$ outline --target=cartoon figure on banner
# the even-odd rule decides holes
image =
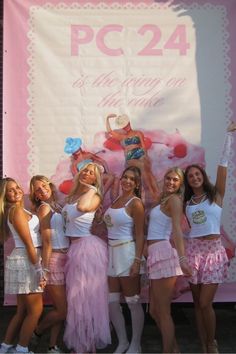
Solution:
[[[103,151],[98,151],[97,153],[93,153],[88,151],[86,151],[81,148],[82,142],[81,138],[76,138],[68,137],[65,142],[64,152],[71,155],[71,163],[70,168],[72,176],[74,177],[78,172],[82,162],[93,162],[97,163],[102,167],[103,171],[102,177],[103,181],[103,188],[104,194],[109,190],[115,180],[115,176],[109,172],[109,168],[107,162],[103,159],[97,155],[99,153]],[[69,193],[72,187],[73,183],[73,178],[72,179],[66,180],[61,183],[59,187],[60,192],[67,194]]]
[[[129,118],[126,114],[118,116],[115,114],[109,114],[106,119],[106,128],[110,138],[117,140],[121,146],[124,151],[125,157],[125,161],[127,166],[134,166],[139,167],[142,173],[143,180],[152,197],[159,193],[158,189],[157,182],[152,172],[151,162],[147,154],[147,150],[151,147],[152,143],[150,139],[144,137],[144,134],[140,131],[133,130],[131,127]],[[111,128],[110,121],[111,118],[115,118],[115,125],[121,130],[114,130]],[[104,144],[105,148],[111,140],[108,139]]]

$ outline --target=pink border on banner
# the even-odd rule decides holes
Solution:
[[[64,2],[69,5],[78,2],[74,0],[14,0],[5,0],[4,3],[4,67],[3,78],[4,82],[3,103],[3,171],[10,176],[14,176],[22,182],[24,188],[28,188],[27,184],[30,177],[27,172],[29,163],[28,156],[30,151],[27,142],[29,138],[29,134],[27,130],[28,122],[27,116],[29,108],[27,103],[28,97],[28,92],[27,88],[29,84],[28,74],[29,68],[27,62],[29,55],[27,48],[29,41],[27,34],[29,30],[28,23],[30,7],[34,5],[42,6],[47,3],[54,5]],[[230,106],[233,113],[236,114],[236,82],[232,79],[236,77],[236,42],[234,36],[236,32],[236,21],[232,20],[236,18],[236,5],[235,0],[186,0],[187,7],[195,3],[200,5],[211,4],[215,6],[220,5],[224,6],[227,12],[226,16],[228,20],[227,28],[229,35],[228,41],[229,49],[228,55],[230,59],[228,66],[231,73],[229,80],[231,85],[231,90],[230,95],[232,99]],[[224,284],[217,296],[217,301],[235,301],[236,288],[236,284]],[[107,4],[120,3],[124,4],[129,3],[137,4],[141,3],[152,4],[158,1],[149,0],[138,1],[136,0],[128,1],[122,0],[118,1],[108,0],[101,1],[93,0],[80,0],[79,5],[90,3],[95,5],[104,2]],[[186,293],[175,301],[191,301]],[[14,16],[20,17],[21,28],[17,27],[19,20],[14,21]],[[172,4],[178,6],[181,2],[173,0]],[[227,288],[234,289],[227,295]],[[14,117],[15,125],[12,125],[12,117]],[[234,151],[236,151],[236,142],[234,142]],[[236,153],[233,159],[236,165]],[[12,137],[14,137],[14,145],[12,142]],[[236,196],[233,202],[236,203]],[[11,161],[10,165],[6,161]],[[236,117],[232,117],[235,121]],[[18,156],[22,157],[18,160]],[[11,304],[15,303],[13,300]],[[161,3],[165,1],[159,1]],[[235,169],[234,174],[236,175]]]
[[[64,1],[54,0],[49,1],[45,0],[19,0],[5,0],[4,5],[4,69],[3,78],[4,82],[3,105],[3,127],[4,131],[3,142],[3,171],[10,176],[15,176],[18,170],[17,177],[22,182],[24,189],[30,176],[26,174],[29,162],[27,157],[29,153],[29,148],[27,142],[29,135],[27,131],[28,121],[27,115],[29,107],[27,103],[28,95],[27,87],[29,83],[27,75],[29,68],[27,61],[29,54],[27,48],[29,41],[27,34],[29,30],[28,25],[29,10],[32,5],[42,5],[49,3],[55,5]],[[236,8],[234,0],[198,0],[197,2],[193,0],[188,0],[187,5],[194,3],[201,4],[223,5],[230,15],[228,27],[230,35],[228,41],[230,46],[229,55],[230,59],[229,68],[231,73],[230,82],[232,87],[230,96],[235,97],[236,90],[234,77],[236,77],[236,43],[233,34],[236,33],[236,22],[230,19],[236,18]],[[110,4],[119,2],[123,4],[128,3],[132,3],[136,4],[141,3],[151,4],[156,2],[151,0],[141,1],[114,1],[108,0],[104,3]],[[13,14],[20,17],[21,24],[25,27],[23,32],[17,26],[17,21],[14,21]],[[80,5],[88,3],[97,4],[101,1],[94,1],[80,0]],[[233,99],[231,105],[232,112],[236,112],[236,99]],[[11,117],[17,117],[15,126],[12,126]],[[14,137],[14,144],[8,145],[8,141],[12,141],[12,133]],[[67,0],[65,3],[69,5],[76,2],[71,0]],[[174,0],[172,4],[177,6],[182,3]],[[17,155],[25,157],[19,161],[17,159]],[[15,162],[7,165],[6,156],[8,160]],[[18,14],[15,8],[19,9]],[[14,46],[7,44],[14,43]],[[11,101],[13,96],[14,102]]]

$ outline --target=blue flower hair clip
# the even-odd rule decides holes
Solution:
[[[77,138],[67,137],[65,143],[64,152],[68,154],[72,154],[74,153],[81,148],[82,142],[83,141],[79,138]]]

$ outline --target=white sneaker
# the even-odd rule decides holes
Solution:
[[[10,353],[19,354],[17,353],[22,354],[34,354],[34,352],[30,351],[24,352],[26,351],[18,351],[17,352],[16,347],[12,347],[12,349],[11,347],[7,353]]]
[[[0,344],[0,353],[10,353],[11,351],[9,350],[11,350],[15,347],[13,345],[9,347],[5,347],[4,345]]]
[[[48,349],[47,353],[62,353],[59,347],[55,346],[53,348],[49,349]]]

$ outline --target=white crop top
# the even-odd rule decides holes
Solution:
[[[54,211],[50,205],[50,204],[44,202],[40,205],[47,205],[50,207],[52,214],[50,222],[51,236],[51,241],[52,249],[61,249],[68,248],[69,246],[69,241],[67,237],[65,237],[65,233],[64,228],[65,230],[64,224],[64,220],[61,214],[61,213]]]
[[[62,211],[62,215],[64,219],[65,231],[65,236],[74,237],[83,237],[90,236],[92,235],[90,231],[90,230],[94,217],[96,211],[90,212],[81,212],[77,210],[77,202],[72,204],[67,204],[63,207]]]
[[[107,209],[104,215],[104,220],[106,224],[108,232],[108,239],[125,240],[132,240],[134,239],[133,234],[134,223],[132,217],[128,215],[125,209],[131,201],[135,198],[140,199],[137,197],[133,197],[123,206],[125,207],[115,209],[111,207]]]
[[[24,209],[27,214],[31,215],[31,218],[28,222],[31,237],[34,247],[40,247],[42,244],[41,236],[39,230],[40,230],[40,226],[38,217],[36,215],[32,214],[28,211]],[[9,220],[9,218],[8,217],[7,223],[13,237],[15,243],[15,247],[18,248],[25,248],[25,244],[24,243],[17,232],[12,224]]]
[[[210,204],[208,199],[203,202],[199,204],[195,205],[186,205],[186,215],[191,227],[191,229],[187,237],[193,238],[196,237],[205,236],[209,235],[214,234],[220,235],[220,228],[221,220],[222,208],[214,202]]]
[[[147,240],[169,240],[171,235],[172,229],[172,222],[171,217],[168,216],[162,212],[160,208],[160,204],[151,209],[148,230]]]

